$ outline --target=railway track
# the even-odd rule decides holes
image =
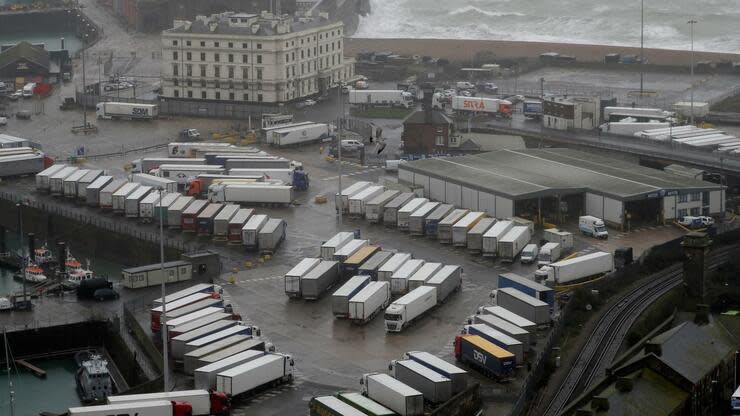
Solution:
[[[567,404],[592,383],[595,379],[604,374],[604,370],[614,359],[627,333],[634,322],[647,307],[672,289],[681,284],[683,276],[682,264],[677,264],[652,275],[652,279],[644,284],[629,291],[619,301],[605,312],[597,323],[595,329],[581,350],[563,382],[543,414],[547,416],[554,416],[559,414]],[[737,246],[728,246],[711,252],[708,268],[712,270],[726,262]]]

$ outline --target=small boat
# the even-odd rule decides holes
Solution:
[[[101,355],[94,351],[81,351],[75,354],[75,359],[79,367],[75,375],[78,395],[83,403],[103,402],[106,397],[113,394],[113,383],[107,367],[109,363]]]
[[[34,257],[35,261],[38,265],[43,266],[55,263],[56,260],[51,250],[44,244],[43,246],[34,250]]]
[[[90,270],[90,263],[88,259],[86,268],[82,268],[81,263],[72,257],[73,261],[69,261],[69,256],[68,261],[64,263],[68,264],[67,273],[67,281],[78,287],[81,281],[93,278],[94,274],[92,270]],[[76,267],[69,267],[70,264]]]
[[[19,272],[15,274],[15,278],[21,280],[25,279],[26,282],[35,283],[41,283],[46,281],[47,279],[43,269],[39,266],[33,263],[29,263],[24,269],[23,272]]]

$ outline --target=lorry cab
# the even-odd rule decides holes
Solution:
[[[602,219],[592,216],[580,216],[579,219],[579,229],[583,235],[587,235],[594,238],[603,239],[608,239],[608,232]]]
[[[521,253],[520,257],[521,263],[526,264],[533,263],[537,259],[539,251],[539,247],[535,244],[529,244],[524,247]]]

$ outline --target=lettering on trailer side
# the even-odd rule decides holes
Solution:
[[[485,365],[487,360],[487,356],[479,351],[478,351],[474,349],[473,352],[473,358],[474,360],[479,362],[484,365]]]
[[[132,114],[135,115],[139,115],[144,116],[149,115],[149,114],[148,108],[136,108],[136,107],[132,109]]]
[[[476,100],[464,100],[463,103],[463,108],[470,109],[478,110],[482,110],[486,109],[485,102]]]

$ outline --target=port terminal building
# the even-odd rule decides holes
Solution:
[[[570,149],[549,148],[519,150],[507,149],[467,156],[430,158],[399,165],[399,181],[423,189],[426,197],[471,210],[484,211],[496,218],[519,216],[543,222],[559,223],[576,220],[580,215],[592,215],[603,219],[609,226],[620,229],[629,229],[638,225],[662,224],[687,215],[720,215],[724,210],[725,188],[721,185],[612,158]]]

